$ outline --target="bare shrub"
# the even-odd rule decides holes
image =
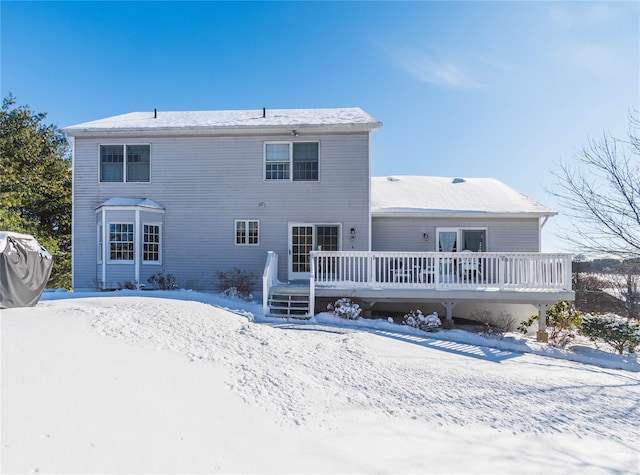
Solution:
[[[248,300],[253,300],[252,292],[256,278],[255,274],[250,272],[244,271],[236,267],[230,271],[217,271],[216,274],[219,281],[218,284],[218,290],[226,294],[227,296],[238,297]]]
[[[165,275],[160,272],[152,275],[146,280],[157,289],[164,290],[175,290],[177,287],[175,277],[170,273]]]
[[[137,282],[128,281],[124,281],[122,282],[118,282],[118,287],[119,289],[132,290],[137,290],[138,286]]]
[[[471,315],[471,319],[483,324],[483,329],[481,333],[488,336],[498,336],[503,337],[505,333],[515,330],[516,319],[510,313],[501,311],[496,315],[489,310],[474,310]]]

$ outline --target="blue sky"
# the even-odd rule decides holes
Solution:
[[[372,139],[372,174],[494,177],[563,213],[547,189],[554,183],[559,161],[570,161],[581,145],[607,131],[621,137],[626,134],[630,109],[640,107],[640,2],[73,2],[22,2],[2,0],[1,5],[1,93],[4,98],[10,90],[21,104],[29,104],[35,111],[48,113],[48,120],[60,127],[133,111],[337,107],[360,106],[384,124]],[[542,242],[544,251],[572,251],[554,235],[569,222],[558,216],[546,224]]]

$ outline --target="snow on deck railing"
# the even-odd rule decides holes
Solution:
[[[263,274],[263,310],[264,314],[267,314],[269,309],[268,302],[270,289],[278,283],[277,275],[278,269],[278,255],[273,251],[268,251],[265,267]]]
[[[355,288],[361,287],[390,288],[468,289],[530,290],[545,291],[571,291],[571,254],[461,252],[443,253],[314,251],[310,254],[312,258],[312,280],[316,286]]]

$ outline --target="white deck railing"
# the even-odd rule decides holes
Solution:
[[[312,251],[311,286],[347,288],[445,289],[478,290],[488,289],[509,290],[571,291],[571,254],[462,252],[444,253],[359,252],[339,251]]]
[[[278,255],[272,251],[268,251],[265,267],[262,278],[263,284],[263,311],[265,315],[268,313],[268,306],[269,290],[278,283],[277,272],[278,274]]]

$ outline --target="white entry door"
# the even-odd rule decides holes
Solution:
[[[288,280],[305,280],[310,278],[310,251],[315,250],[338,251],[340,247],[340,224],[323,224],[291,223],[289,226],[289,233]]]

